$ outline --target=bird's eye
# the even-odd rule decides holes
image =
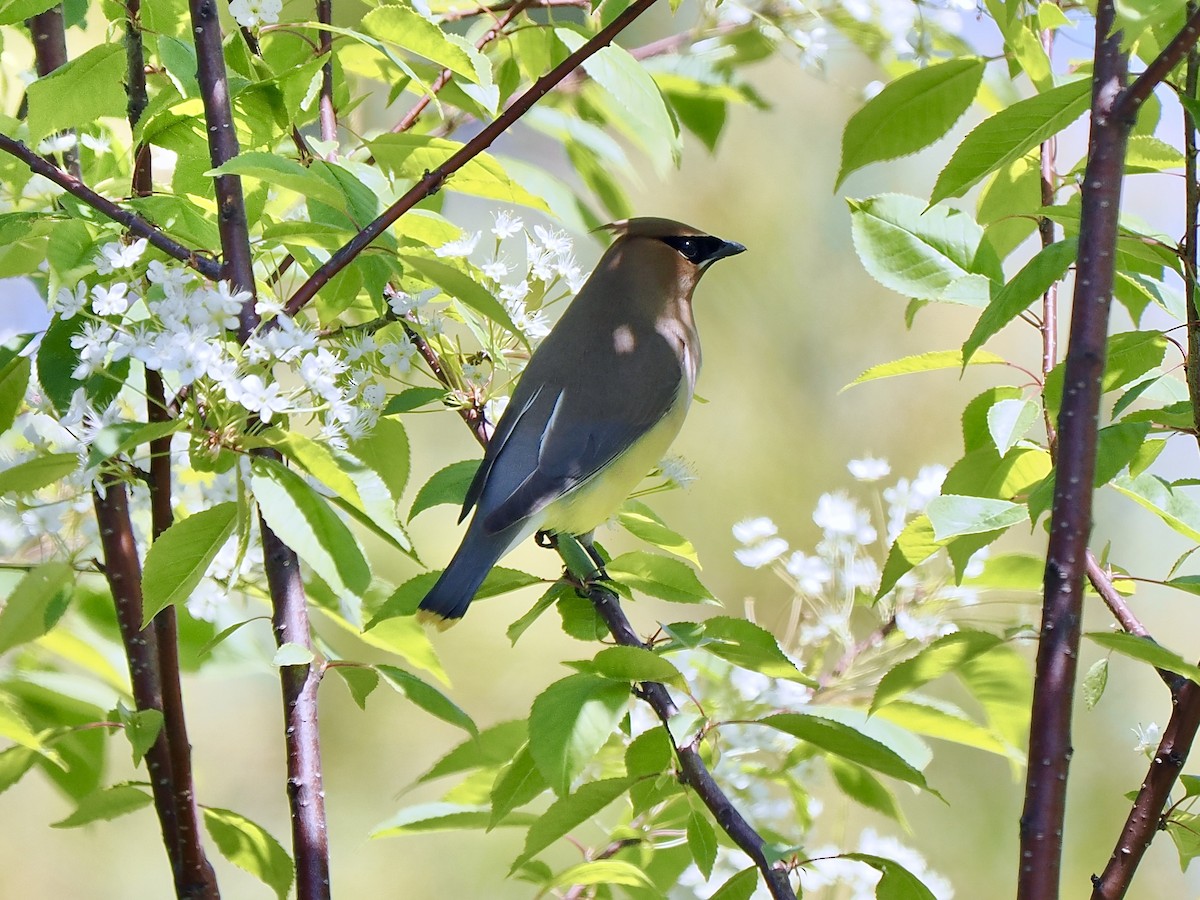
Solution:
[[[686,259],[690,262],[697,264],[702,261],[705,256],[705,249],[697,238],[687,236],[663,237],[663,241],[676,250]]]

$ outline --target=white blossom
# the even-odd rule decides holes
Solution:
[[[279,16],[282,10],[282,0],[232,0],[228,9],[240,26],[248,28],[254,28],[261,24],[276,24],[279,20]]]
[[[145,237],[128,244],[117,242],[107,243],[101,247],[99,256],[94,260],[98,274],[105,275],[118,270],[130,268],[138,262],[146,249],[148,241]]]
[[[286,412],[289,407],[287,398],[280,396],[280,389],[277,383],[265,384],[260,376],[253,374],[241,378],[238,388],[236,401],[249,411],[257,413],[264,423],[269,423],[275,414]]]
[[[848,464],[848,470],[856,480],[867,482],[877,481],[889,475],[891,470],[886,460],[866,457],[861,459],[851,460]]]
[[[439,257],[467,257],[473,252],[479,241],[482,233],[478,232],[464,234],[455,240],[446,243],[434,250],[435,255]]]
[[[809,556],[799,551],[794,551],[785,564],[786,571],[795,578],[801,592],[811,596],[819,595],[832,579],[832,570],[826,561],[818,556]]]
[[[116,282],[110,286],[98,285],[92,288],[92,309],[98,316],[119,315],[124,314],[135,297],[128,294],[129,284],[122,282]]]
[[[497,238],[502,239],[514,236],[522,230],[523,224],[522,220],[507,210],[499,210],[494,215],[494,224],[491,231]]]
[[[750,519],[745,519],[735,524],[732,529],[733,535],[738,541],[744,544],[749,544],[775,535],[779,532],[776,525],[769,517],[758,517]]]
[[[72,318],[86,306],[87,302],[88,287],[85,282],[79,281],[73,291],[66,287],[60,288],[51,307],[51,311],[58,314],[64,321]]]

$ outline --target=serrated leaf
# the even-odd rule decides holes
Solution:
[[[826,762],[828,767],[842,793],[869,809],[882,813],[903,825],[906,824],[903,813],[893,793],[869,770],[836,756],[828,756]]]
[[[969,361],[979,348],[1064,276],[1067,270],[1077,257],[1078,239],[1071,238],[1053,243],[1039,251],[1016,275],[999,290],[989,303],[963,346],[963,359]]]
[[[687,844],[697,867],[706,880],[711,877],[713,866],[715,862],[718,846],[715,832],[704,814],[693,809],[689,814],[686,831]]]
[[[240,814],[226,809],[202,807],[205,825],[220,853],[233,864],[256,877],[273,890],[279,900],[286,900],[293,880],[293,866],[291,858],[277,840],[263,828]]]
[[[97,821],[108,821],[136,811],[151,804],[153,799],[147,791],[133,785],[118,785],[113,787],[98,790],[82,798],[74,812],[65,818],[51,824],[52,828],[74,828]]]
[[[580,885],[619,885],[654,890],[654,885],[646,874],[638,867],[624,860],[604,859],[580,863],[557,874],[550,884],[550,888]]]
[[[106,43],[89,50],[49,74],[34,81],[27,87],[29,138],[33,146],[53,132],[92,123],[105,116],[124,117],[127,97],[124,90],[125,54],[121,43]]]
[[[836,192],[849,174],[871,163],[909,155],[931,144],[943,136],[971,106],[983,77],[985,61],[974,56],[950,60],[915,70],[889,83],[850,118],[843,133],[840,170],[833,188]]]
[[[1022,755],[995,735],[987,728],[974,721],[959,709],[947,703],[923,697],[891,702],[878,711],[877,715],[884,720],[892,722],[916,734],[951,742],[1022,761]]]
[[[1084,113],[1090,104],[1091,80],[1084,77],[1007,106],[975,127],[961,143],[939,175],[929,202],[935,204],[947,198],[960,196],[990,173],[1006,165],[1064,129]]]
[[[660,555],[634,551],[617,556],[604,567],[610,578],[634,590],[677,603],[703,603],[716,600],[702,584],[691,567],[681,561]]]
[[[1082,691],[1085,704],[1089,710],[1095,708],[1102,697],[1107,684],[1108,670],[1108,658],[1102,658],[1094,663],[1089,668],[1082,682]]]
[[[370,834],[371,839],[446,830],[479,829],[487,825],[488,811],[486,807],[465,805],[443,802],[432,802],[409,807],[378,826]],[[534,819],[533,815],[513,813],[500,825],[527,827]]]
[[[298,475],[273,460],[260,458],[252,460],[251,488],[264,517],[273,532],[335,590],[361,596],[371,583],[371,572],[357,540],[349,529],[329,506],[327,501]]]
[[[1148,663],[1156,668],[1173,672],[1200,684],[1200,667],[1186,661],[1178,654],[1148,638],[1126,633],[1098,632],[1090,632],[1085,635],[1094,642],[1105,648],[1137,660]]]
[[[328,667],[344,680],[353,700],[365,712],[367,699],[379,684],[379,675],[373,668],[351,665],[338,665]]]
[[[441,572],[436,571],[421,574],[400,585],[380,607],[365,627],[368,632],[387,620],[400,616],[414,616],[421,600],[433,586]],[[544,583],[544,579],[518,570],[494,565],[475,594],[475,600],[496,596],[534,584]]]
[[[478,83],[479,79],[470,56],[464,49],[448,39],[446,34],[433,22],[423,16],[407,3],[391,3],[371,9],[362,19],[362,25],[365,31],[381,40],[389,42],[431,60],[474,83]]]
[[[771,727],[811,744],[819,749],[886,775],[928,789],[923,774],[892,749],[848,724],[806,713],[778,713],[758,720],[759,724]]]
[[[523,720],[510,720],[492,726],[465,740],[446,754],[418,779],[420,783],[449,775],[481,768],[495,767],[512,761],[527,741],[527,723]]]
[[[126,453],[143,444],[171,435],[182,428],[183,422],[177,418],[165,421],[147,422],[122,422],[104,427],[92,440],[88,448],[88,467],[97,466],[106,460]]]
[[[1022,439],[1037,419],[1041,408],[1036,402],[1024,399],[1010,399],[999,401],[990,408],[987,415],[989,431],[998,452],[1002,457],[1018,442]]]
[[[387,417],[413,411],[431,403],[441,403],[445,398],[447,393],[444,388],[426,387],[407,388],[389,399],[380,416]]]
[[[118,717],[124,726],[123,731],[131,746],[133,763],[137,765],[156,741],[163,725],[163,713],[157,709],[149,709],[130,711],[118,705]]]
[[[32,17],[37,15],[57,5],[56,0],[0,0],[0,25],[17,25]]]
[[[617,646],[606,648],[598,652],[592,661],[588,662],[588,670],[607,678],[629,682],[647,682],[678,683],[683,680],[683,676],[676,667],[662,656],[650,650],[639,647],[627,646]]]
[[[684,558],[699,567],[700,563],[694,545],[684,537],[671,529],[645,504],[635,500],[627,500],[618,514],[619,524],[636,537],[652,545]]]
[[[341,190],[312,170],[291,159],[263,151],[244,151],[220,166],[203,173],[208,177],[232,175],[260,180],[266,185],[294,192],[308,199],[316,200],[342,212],[348,212],[347,199]]]
[[[710,895],[709,900],[750,900],[758,885],[758,871],[755,866],[751,866],[734,874],[721,885],[714,893]]]
[[[491,292],[469,276],[452,265],[423,256],[412,254],[401,254],[401,261],[447,293],[487,319],[496,323],[515,336],[523,343],[527,342],[525,335],[515,326],[507,310]]]
[[[870,367],[842,389],[844,390],[855,385],[883,378],[929,371],[949,369],[960,369],[967,365],[998,364],[1006,363],[1004,358],[986,351],[975,352],[970,359],[964,359],[962,351],[958,350],[935,351],[904,357],[900,359]]]
[[[1024,505],[1005,500],[955,495],[942,495],[931,500],[927,507],[927,514],[932,525],[935,540],[940,542],[959,535],[983,533],[1007,528],[1019,523],[1028,521],[1028,511]]]
[[[898,664],[888,671],[881,680],[873,698],[870,709],[872,713],[896,699],[962,666],[965,662],[994,648],[1001,642],[1000,638],[987,632],[964,630],[940,637],[920,650],[916,655]]]
[[[626,792],[635,779],[627,778],[610,778],[581,785],[569,794],[556,799],[530,828],[521,854],[510,867],[510,874],[560,838],[598,813]]]
[[[238,519],[238,502],[228,501],[199,511],[175,522],[154,541],[147,553],[143,575],[143,627],[151,621],[157,613],[168,606],[184,603],[200,582],[211,563],[232,534]]]
[[[480,460],[465,460],[445,467],[434,474],[419,490],[409,511],[408,518],[410,522],[421,512],[436,505],[449,504],[461,507],[469,487],[480,464]]]
[[[984,231],[966,212],[945,206],[928,207],[920,198],[898,194],[883,194],[863,200],[849,200],[854,248],[868,273],[882,285],[907,297],[919,300],[953,302],[982,307],[988,303],[987,280],[1001,282],[1004,276],[994,252],[984,239]],[[984,276],[982,295],[975,281],[967,276]],[[964,292],[963,285],[976,284],[976,288]]]
[[[572,782],[592,760],[595,754],[611,735],[628,705],[629,687],[593,675],[577,674],[553,683],[534,699],[529,719],[529,748],[535,763],[550,787],[560,796],[569,793]]]
[[[23,576],[9,595],[0,614],[0,655],[18,645],[38,638],[47,633],[57,622],[67,608],[75,578],[72,566],[61,562],[49,562],[33,568]]]
[[[1171,485],[1156,476],[1144,473],[1136,477],[1120,476],[1110,482],[1113,487],[1156,515],[1171,528],[1191,540],[1200,542],[1200,506],[1186,494],[1172,489]]]
[[[0,368],[0,434],[6,432],[13,424],[16,415],[24,398],[32,370],[32,360],[27,357],[16,357]]]
[[[935,895],[914,875],[897,862],[887,858],[861,853],[844,854],[843,858],[864,862],[881,873],[881,878],[876,887],[875,897],[881,900],[936,900]]]
[[[881,577],[881,581],[875,598],[877,602],[893,589],[901,577],[937,552],[943,545],[935,536],[932,522],[926,514],[922,513],[908,521],[889,549]]]
[[[498,774],[490,793],[491,809],[487,824],[488,831],[506,821],[513,810],[531,801],[549,787],[533,759],[527,743],[518,750],[511,762]]]
[[[626,771],[629,776],[657,775],[665,771],[672,763],[674,757],[671,739],[666,730],[661,728],[654,728],[640,734],[630,742],[625,752],[625,761]]]
[[[1180,811],[1177,809],[1167,818],[1166,829],[1176,846],[1179,856],[1181,869],[1185,870],[1193,859],[1200,855],[1200,815]]]
[[[74,472],[79,464],[78,456],[73,453],[58,453],[38,456],[0,472],[0,494],[15,493],[27,493],[61,481]]]
[[[562,581],[553,584],[535,603],[528,611],[510,625],[506,630],[506,636],[514,646],[519,639],[525,632],[545,611],[565,597],[573,593],[574,589]]]
[[[315,655],[312,649],[301,644],[293,642],[286,642],[278,647],[271,661],[272,665],[277,667],[298,666],[308,665],[315,660]]]
[[[433,715],[474,735],[478,735],[478,729],[468,714],[436,688],[417,676],[395,666],[380,664],[374,668],[399,692],[416,705]]]

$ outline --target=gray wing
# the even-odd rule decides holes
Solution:
[[[686,378],[674,346],[653,330],[632,353],[619,353],[602,338],[584,353],[565,358],[560,353],[540,356],[557,361],[535,365],[540,359],[536,354],[498,428],[467,498],[469,504],[478,502],[486,531],[496,533],[534,514],[563,494],[589,479],[641,437],[671,409]]]

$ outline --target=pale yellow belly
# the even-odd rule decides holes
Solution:
[[[607,467],[579,486],[548,505],[543,511],[539,529],[581,535],[589,532],[612,516],[637,485],[661,460],[681,428],[691,399],[685,387],[677,403],[658,424]]]

